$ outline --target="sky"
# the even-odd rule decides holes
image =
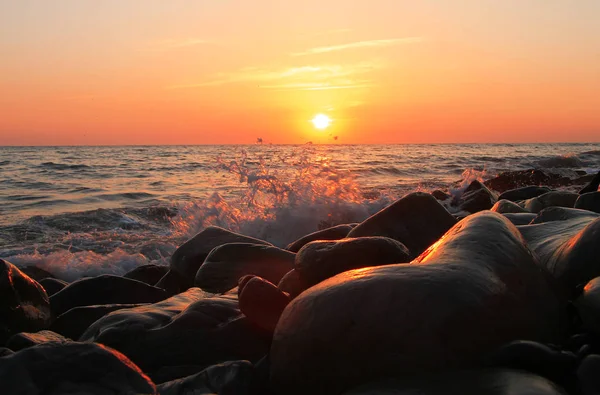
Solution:
[[[0,145],[237,144],[252,144],[260,137],[266,143],[448,143],[471,142],[600,142],[600,0],[525,0],[300,0],[0,0]],[[319,131],[310,121],[319,113],[331,118],[330,127]]]

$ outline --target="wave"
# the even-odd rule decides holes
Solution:
[[[584,167],[584,163],[577,155],[573,154],[567,154],[539,160],[535,162],[535,166],[542,168],[579,168]]]
[[[7,165],[11,163],[11,161],[7,160],[3,160],[5,161],[0,161],[0,166],[2,166]]]

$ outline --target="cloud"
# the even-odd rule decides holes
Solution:
[[[380,47],[385,47],[402,44],[421,42],[424,39],[421,37],[407,37],[403,38],[384,39],[364,41],[360,41],[338,45],[316,47],[303,52],[292,53],[292,56],[303,56],[317,54],[361,48]]]
[[[265,89],[297,89],[301,90],[332,89],[338,89],[354,87],[365,87],[366,81],[361,81],[358,85],[351,77],[367,73],[383,67],[383,63],[376,61],[342,65],[308,65],[277,70],[272,70],[261,68],[251,67],[228,73],[218,73],[208,80],[196,83],[169,86],[168,89],[181,89],[225,85],[225,84],[254,82],[259,83],[259,87]]]

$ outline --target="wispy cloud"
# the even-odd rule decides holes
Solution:
[[[414,43],[423,41],[423,37],[404,37],[406,38],[382,39],[376,40],[360,41],[331,46],[324,46],[312,48],[304,52],[292,53],[292,56],[302,56],[325,53],[359,48],[380,47],[386,47],[396,45]]]
[[[255,82],[263,89],[296,89],[300,90],[337,89],[356,87],[363,87],[371,81],[362,80],[358,83],[351,78],[383,67],[383,63],[376,61],[342,65],[310,65],[274,70],[252,67],[228,73],[218,73],[208,80],[196,83],[172,85],[167,88],[172,89],[181,89],[223,85],[227,84]]]
[[[161,51],[177,49],[185,48],[210,43],[210,41],[205,39],[199,38],[187,38],[183,39],[167,39],[158,41],[151,43],[146,47],[141,50],[148,51]]]

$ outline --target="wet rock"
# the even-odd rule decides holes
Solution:
[[[598,191],[600,184],[600,170],[589,182],[586,186],[579,191],[579,194],[585,194],[590,192],[594,192]]]
[[[301,278],[299,274],[296,270],[290,270],[281,280],[278,284],[278,288],[289,295],[291,299],[295,298],[297,296],[302,292],[308,288],[308,286]]]
[[[275,285],[259,277],[253,277],[247,281],[242,290],[239,297],[239,304],[241,312],[245,314],[250,321],[271,333],[273,332],[282,312],[290,300],[289,296],[284,293]]]
[[[19,332],[33,332],[47,328],[51,324],[52,315],[47,294],[43,287],[38,283],[19,270],[16,266],[4,260],[0,259],[0,345],[3,345],[8,338],[12,335]]]
[[[516,228],[500,214],[487,211],[472,215],[460,222],[412,263],[373,267],[345,272],[308,289],[293,300],[285,309],[276,328],[271,349],[271,383],[276,391],[292,394],[309,393],[336,393],[352,385],[399,372],[406,375],[465,367],[481,361],[484,356],[501,345],[513,340],[524,339],[553,343],[562,338],[567,325],[566,302],[555,293],[551,277],[536,261]]]
[[[11,349],[4,347],[0,347],[0,357],[2,357],[10,355],[14,353]]]
[[[458,221],[430,194],[418,192],[407,195],[367,219],[357,226],[348,234],[349,238],[372,236],[380,236],[392,238],[404,244],[415,257],[436,241]]]
[[[578,380],[581,395],[596,395],[600,393],[600,375],[597,373],[600,372],[600,355],[596,354],[587,356],[583,359],[578,368],[576,373]]]
[[[547,187],[531,185],[524,187],[508,190],[502,193],[498,198],[498,200],[506,200],[514,202],[530,199],[541,195],[551,191],[551,189]]]
[[[486,360],[486,365],[489,367],[504,368],[529,372],[546,378],[564,388],[569,388],[573,386],[572,375],[578,363],[577,356],[571,352],[565,351],[532,341],[527,341],[519,340],[507,344],[490,354]]]
[[[176,295],[185,291],[190,288],[189,284],[189,280],[183,277],[183,276],[172,270],[170,270],[154,285],[157,287],[165,290],[168,296],[172,296]]]
[[[144,304],[110,304],[108,305],[96,305],[75,307],[69,310],[57,317],[50,327],[52,331],[60,334],[68,338],[76,340],[80,338],[87,328],[93,323],[104,316],[114,311],[127,308],[131,308],[146,305]]]
[[[197,288],[192,288],[185,292],[161,302],[151,305],[115,311],[101,318],[90,326],[79,340],[98,342],[121,351],[152,377],[156,371],[169,367],[196,365],[203,368],[223,361],[245,359],[252,361],[258,360],[268,351],[270,336],[252,323],[240,312],[236,295],[232,292],[222,295],[214,296]]]
[[[173,254],[171,258],[170,269],[178,274],[187,281],[189,286],[192,286],[196,273],[212,249],[221,245],[231,243],[245,243],[270,245],[270,243],[260,240],[232,232],[225,229],[213,226],[209,226],[179,247]]]
[[[225,292],[237,286],[239,279],[245,275],[254,275],[262,277],[271,282],[278,283],[285,274],[294,267],[295,254],[291,252],[271,246],[257,244],[235,243],[230,243],[215,248],[211,251],[198,271],[195,280],[195,286],[199,287],[208,292],[219,293]]]
[[[531,224],[537,224],[555,221],[561,221],[573,219],[578,218],[586,218],[591,219],[596,218],[599,216],[592,212],[586,210],[582,210],[573,208],[555,207],[549,207],[539,212],[535,218],[531,222]]]
[[[167,295],[164,289],[151,286],[142,282],[130,279],[112,275],[102,275],[96,277],[88,278],[76,281],[70,284],[59,292],[50,297],[51,306],[53,311],[57,316],[75,307],[84,306],[114,304],[124,304],[153,303],[165,299]]]
[[[161,395],[213,394],[222,394],[251,395],[257,393],[255,391],[254,366],[248,361],[231,361],[220,364],[211,366],[200,372],[191,376],[158,385],[158,390]]]
[[[600,192],[591,192],[585,193],[580,195],[576,201],[574,207],[578,209],[588,210],[596,213],[600,213]]]
[[[6,346],[15,352],[23,349],[50,342],[62,344],[71,341],[63,336],[54,332],[46,330],[44,330],[34,333],[22,332],[14,335],[7,341]]]
[[[393,379],[370,383],[344,393],[343,395],[435,395],[460,394],[477,395],[481,394],[500,395],[567,395],[565,391],[554,383],[542,377],[526,372],[503,369],[484,369],[478,370],[464,371],[402,379]]]
[[[123,354],[99,344],[70,342],[62,344],[56,343],[47,343],[25,349],[0,359],[0,381],[2,385],[2,392],[8,394],[54,395],[73,394],[158,394],[154,385],[146,375]]]
[[[525,209],[512,201],[503,199],[496,202],[492,208],[491,207],[491,211],[497,212],[502,214],[509,213],[529,213]]]
[[[39,282],[43,279],[48,278],[55,278],[55,276],[51,273],[47,271],[36,266],[25,266],[21,268],[19,268],[19,269],[28,276],[34,280]]]
[[[477,182],[481,188],[467,189],[460,199],[458,206],[461,211],[465,211],[470,213],[474,213],[485,210],[488,210],[492,208],[496,200],[494,196],[490,191],[477,181],[473,181],[469,187],[474,183]]]
[[[502,215],[508,219],[509,221],[515,225],[526,225],[536,218],[536,214],[530,213],[503,213]]]
[[[558,279],[568,294],[573,296],[578,285],[582,285],[594,278],[600,276],[600,266],[597,259],[600,255],[600,246],[598,242],[600,235],[600,218],[595,216],[591,215],[579,215],[570,219],[520,226],[519,230],[527,241],[529,245],[539,258],[542,265],[546,267],[553,276]]]
[[[554,206],[572,208],[574,207],[575,202],[579,196],[578,194],[572,192],[562,191],[551,191],[537,197],[526,200],[523,203],[525,209],[530,212],[534,213],[538,213],[546,208]]]
[[[493,178],[484,182],[487,187],[499,192],[503,192],[528,186],[540,186],[538,185],[552,186],[569,185],[571,180],[558,174],[548,173],[538,169],[529,169],[531,170],[512,171],[504,172]],[[507,199],[507,197],[502,197],[503,199]]]
[[[347,270],[398,263],[404,263],[410,261],[410,253],[404,245],[396,240],[385,237],[361,237],[357,238],[348,238],[337,241],[314,241],[306,245],[297,253],[295,261],[295,269],[305,284],[309,287]]]
[[[148,265],[143,265],[136,268],[123,275],[123,277],[139,281],[145,283],[149,285],[155,285],[169,270],[167,266],[164,266],[152,264],[146,264]]]
[[[439,190],[435,190],[431,192],[431,193],[433,197],[440,201],[445,201],[451,198],[451,195],[450,195],[443,191]]]
[[[582,293],[575,302],[576,307],[583,326],[583,329],[595,334],[600,335],[600,277],[596,277],[587,283],[583,289]]]
[[[45,278],[41,280],[40,279],[39,283],[45,290],[48,296],[51,296],[58,292],[68,285],[68,283],[62,280],[61,280],[54,278]]]
[[[351,225],[345,224],[329,228],[318,231],[307,235],[295,241],[287,246],[286,249],[290,251],[295,253],[299,251],[302,247],[310,242],[317,240],[337,240],[345,238],[348,234],[354,227]]]

